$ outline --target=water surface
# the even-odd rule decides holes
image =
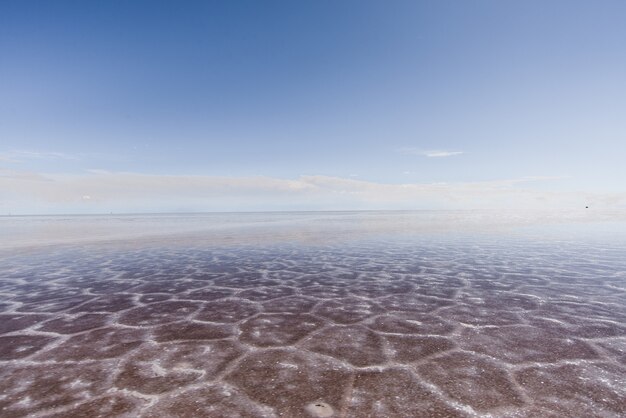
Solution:
[[[314,212],[303,213],[1,218],[0,229],[0,416],[259,417],[464,417],[479,416],[524,417],[577,416],[617,417],[626,415],[626,224],[621,213],[590,214],[585,212],[504,215],[481,212]]]

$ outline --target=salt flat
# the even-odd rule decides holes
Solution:
[[[0,262],[0,415],[4,417],[36,416],[253,417],[368,417],[563,416],[616,417],[626,415],[626,224],[621,213],[572,212],[563,214],[507,215],[477,212],[314,212],[306,213],[163,215],[1,218]]]

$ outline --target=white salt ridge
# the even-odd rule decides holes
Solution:
[[[0,266],[0,416],[141,416],[343,417],[586,416],[618,417],[626,414],[626,247],[594,242],[571,241],[559,247],[537,240],[443,236],[426,240],[364,241],[350,245],[306,246],[292,244],[227,247],[176,244],[133,248],[110,246],[52,249],[2,259]]]

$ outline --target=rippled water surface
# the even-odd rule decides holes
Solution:
[[[584,216],[542,216],[533,220],[489,214],[430,213],[360,213],[118,217],[2,218],[0,228],[4,236],[0,254],[0,416],[109,417],[453,417],[476,416],[529,417],[625,417],[626,411],[626,222],[611,215],[592,222]]]

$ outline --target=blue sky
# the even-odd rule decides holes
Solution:
[[[626,199],[626,2],[620,1],[186,1],[25,1],[0,2],[0,212],[39,213],[118,211],[467,208],[530,205],[580,206],[588,203],[624,207]]]

